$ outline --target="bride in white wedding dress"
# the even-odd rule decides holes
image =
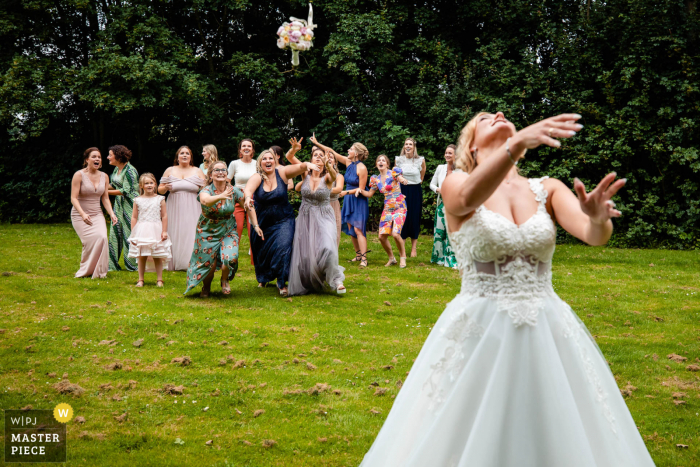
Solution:
[[[541,145],[561,146],[557,138],[569,138],[582,128],[577,114],[566,114],[544,120],[519,131],[500,114],[480,113],[462,129],[457,152],[457,166],[466,172],[449,175],[442,188],[449,237],[462,272],[462,291],[450,302],[430,333],[373,445],[364,458],[361,467],[413,466],[418,467],[525,467],[654,466],[652,460],[602,354],[585,327],[569,306],[558,297],[551,286],[551,262],[555,248],[556,230],[554,221],[580,240],[593,245],[606,244],[613,230],[611,219],[620,215],[610,198],[624,185],[625,180],[614,181],[616,174],[608,174],[590,194],[578,179],[573,185],[579,199],[560,181],[547,178],[527,179],[519,175],[514,165],[528,150]]]

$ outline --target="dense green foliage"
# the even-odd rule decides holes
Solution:
[[[427,157],[425,227],[431,230],[434,198],[427,184],[447,144],[454,142],[462,125],[478,110],[501,110],[520,127],[565,110],[583,114],[584,132],[559,150],[545,149],[530,152],[523,166],[525,174],[557,176],[569,184],[574,175],[591,184],[611,169],[630,180],[618,203],[623,212],[613,242],[620,246],[700,247],[700,196],[699,119],[700,23],[695,0],[612,0],[604,3],[587,0],[431,2],[318,0],[315,5],[316,38],[314,48],[301,54],[301,65],[292,70],[289,52],[276,49],[276,28],[291,15],[305,17],[307,4],[299,1],[195,0],[117,2],[77,0],[1,0],[0,11],[0,137],[1,219],[14,222],[63,221],[68,217],[69,176],[80,166],[80,155],[86,147],[125,144],[135,152],[134,166],[160,175],[181,143],[190,145],[197,155],[202,144],[215,143],[226,161],[235,157],[235,146],[241,137],[252,137],[260,147],[285,143],[290,136],[310,136],[314,130],[320,140],[343,152],[353,141],[362,141],[371,150],[370,169],[377,154],[397,155],[406,135],[417,138],[419,153]],[[377,215],[381,200],[374,199],[373,209]]]
[[[184,297],[185,272],[165,272],[165,288],[155,288],[155,273],[146,273],[146,288],[135,289],[136,273],[111,271],[105,280],[73,279],[80,257],[81,243],[69,225],[0,225],[0,295],[0,409],[51,409],[66,401],[85,422],[70,421],[68,428],[68,466],[153,467],[173,466],[260,467],[357,466],[375,438],[432,326],[460,288],[458,271],[429,264],[429,248],[420,248],[418,258],[408,258],[408,269],[382,267],[387,258],[373,235],[367,270],[345,262],[347,295],[315,294],[282,300],[274,288],[257,288],[253,270],[243,252],[230,297],[221,294],[217,276],[209,299],[198,299],[199,288]],[[700,376],[687,368],[699,358],[700,276],[696,252],[622,249],[561,245],[553,259],[553,287],[586,324],[608,362],[657,467],[700,466]],[[80,397],[59,394],[54,386],[63,376],[86,390]],[[165,384],[185,385],[181,397],[162,392]],[[341,259],[354,256],[348,236],[341,242]],[[170,361],[188,355],[193,363],[185,368]],[[273,448],[262,447],[265,439],[277,441]],[[122,369],[110,370],[108,364],[122,363]],[[314,392],[317,382],[331,386]],[[422,237],[418,245],[428,245],[430,238]],[[241,251],[248,250],[245,234]],[[17,242],[30,247],[17,250]],[[376,385],[387,392],[379,396]]]

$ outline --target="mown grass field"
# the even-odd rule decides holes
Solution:
[[[185,272],[165,273],[166,288],[155,289],[155,275],[147,275],[147,288],[135,289],[136,273],[110,273],[105,280],[73,279],[80,257],[80,242],[70,225],[0,225],[0,408],[53,409],[58,402],[68,402],[85,422],[69,421],[68,466],[153,466],[198,465],[235,466],[356,466],[372,443],[422,343],[445,306],[459,291],[458,272],[429,264],[431,238],[421,238],[418,259],[409,259],[408,269],[383,268],[386,258],[374,235],[366,271],[345,262],[349,293],[341,297],[329,294],[282,299],[274,288],[258,289],[247,255],[242,255],[240,273],[232,283],[232,295],[223,297],[216,278],[210,299],[200,299],[197,292],[184,297]],[[620,388],[628,391],[627,403],[658,466],[700,466],[700,373],[686,368],[700,363],[700,262],[698,252],[617,249],[559,245],[553,267],[555,288],[585,322],[610,363]],[[64,375],[85,390],[80,396],[62,395],[53,387]],[[341,259],[353,257],[347,236],[342,243]],[[183,386],[181,395],[166,394],[166,385]],[[185,355],[192,360],[186,367],[171,361]]]

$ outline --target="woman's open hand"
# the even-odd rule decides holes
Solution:
[[[561,145],[557,138],[571,138],[584,127],[575,122],[581,118],[581,115],[575,114],[562,114],[557,116],[545,119],[522,129],[515,134],[511,139],[511,150],[516,157],[522,157],[521,153],[528,149],[533,149],[543,144],[552,147],[560,147]]]
[[[297,140],[297,139],[298,138],[294,137],[289,140],[289,142],[291,145],[291,150],[295,153],[302,149],[300,148],[302,147],[301,143],[303,140],[303,136],[301,139]]]
[[[621,179],[613,182],[617,174],[613,172],[605,176],[598,185],[598,186],[589,193],[587,193],[584,185],[577,177],[574,181],[574,189],[577,193],[582,211],[589,216],[591,222],[598,224],[602,224],[612,217],[617,217],[621,216],[621,212],[615,208],[615,203],[610,199],[626,184],[626,179]]]
[[[220,200],[228,199],[232,199],[234,190],[234,187],[231,185],[227,185],[226,189],[219,195]]]

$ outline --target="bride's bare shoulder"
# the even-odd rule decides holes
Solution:
[[[458,188],[462,186],[469,176],[466,172],[460,172],[453,172],[446,177],[442,185],[441,190],[443,197],[445,193]]]

